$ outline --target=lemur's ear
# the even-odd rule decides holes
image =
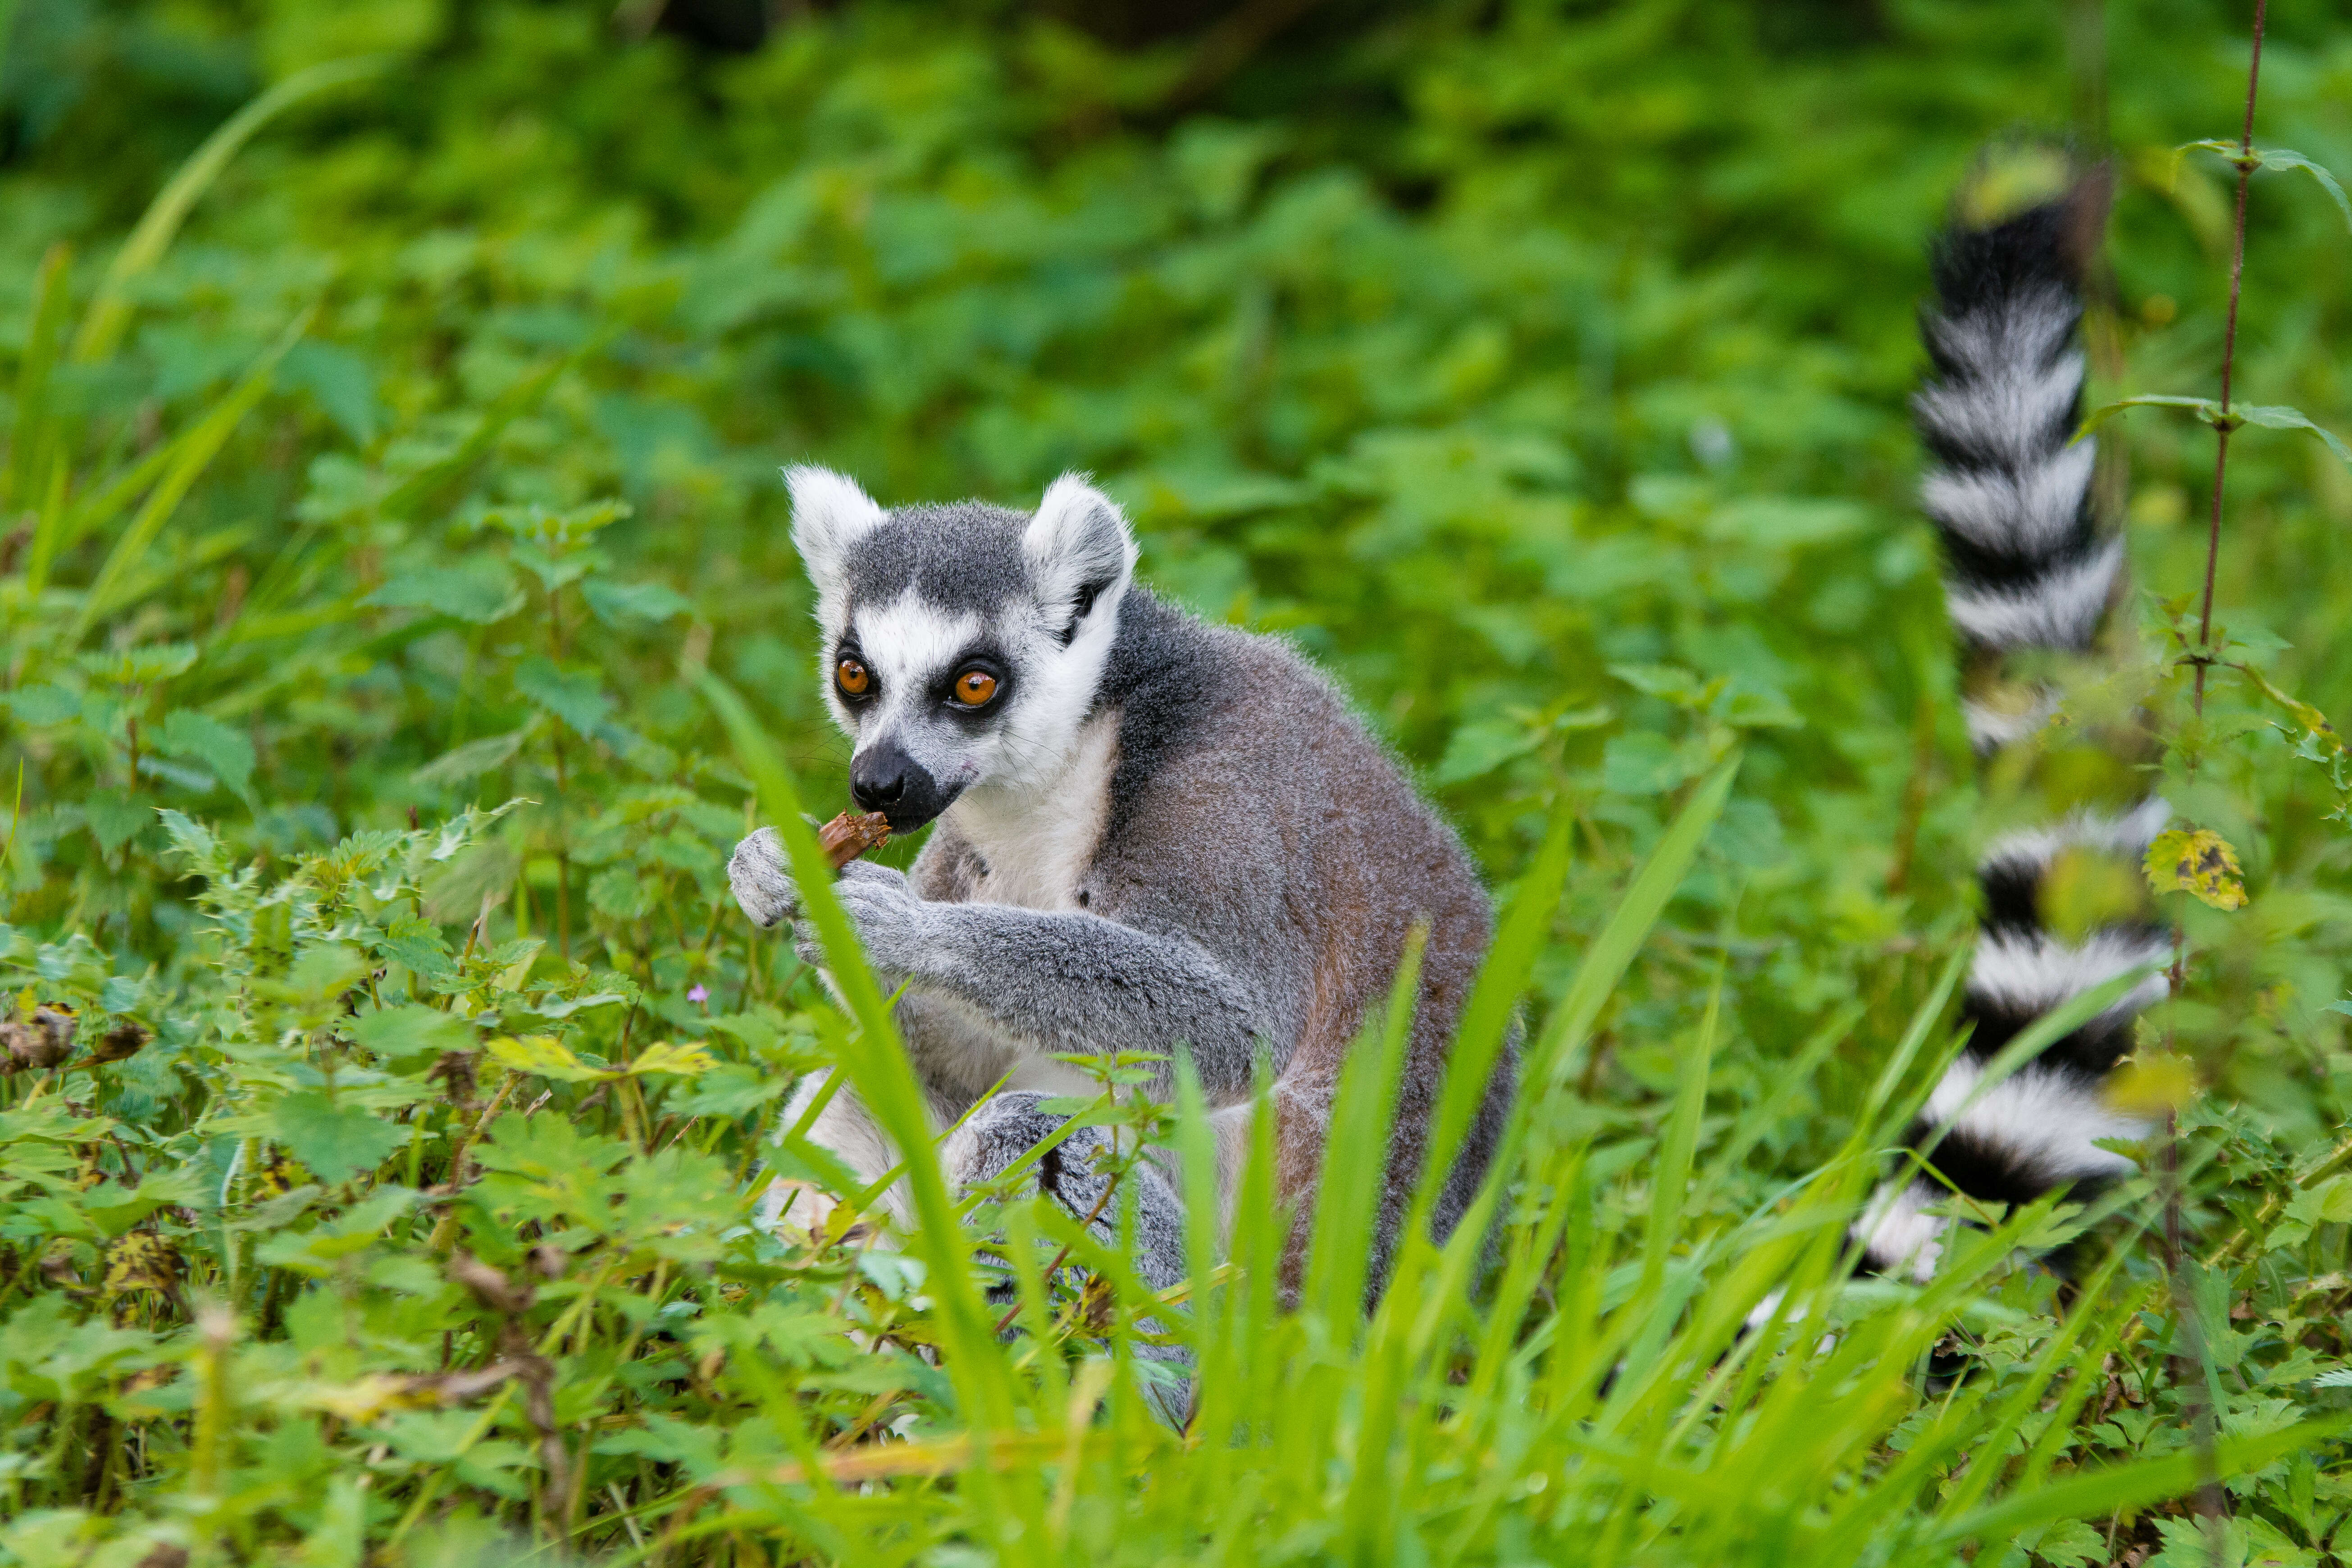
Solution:
[[[1090,484],[1086,475],[1066,472],[1049,487],[1024,535],[1024,550],[1036,576],[1042,602],[1065,609],[1066,616],[1057,632],[1066,645],[1097,605],[1114,602],[1130,580],[1138,552],[1128,523],[1117,504]]]
[[[854,480],[834,470],[798,464],[784,470],[793,512],[792,540],[810,576],[823,593],[839,581],[846,552],[856,540],[884,521],[887,514]]]

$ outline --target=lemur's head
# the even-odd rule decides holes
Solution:
[[[819,468],[788,468],[794,544],[818,592],[822,680],[835,720],[854,742],[851,789],[861,808],[883,812],[899,834],[929,823],[971,787],[1043,785],[1056,776],[1092,704],[1137,557],[1131,534],[1119,509],[1079,475],[1066,475],[1049,487],[1034,515],[974,502],[883,510],[850,479]]]

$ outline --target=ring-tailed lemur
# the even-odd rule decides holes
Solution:
[[[1945,1219],[1926,1211],[1953,1194],[2016,1205],[2068,1185],[2079,1193],[2127,1173],[2133,1164],[2098,1142],[2143,1137],[2147,1126],[2109,1106],[2103,1092],[2111,1069],[2131,1048],[2135,1016],[2168,994],[2159,973],[1971,1102],[1987,1065],[2021,1030],[2075,995],[2170,956],[2171,939],[2148,909],[2138,864],[2168,813],[2144,787],[2147,740],[2132,721],[2058,724],[2051,663],[2098,653],[2124,590],[2124,540],[2097,512],[2094,440],[2075,440],[2084,363],[2074,344],[2084,273],[2104,228],[2108,185],[2095,174],[2060,198],[1990,226],[1957,222],[1938,242],[1933,269],[1937,301],[1922,321],[1933,374],[1914,402],[1921,435],[1933,460],[1921,494],[1945,549],[1947,605],[1961,647],[1964,717],[1984,772],[2051,816],[1993,837],[1979,862],[1983,921],[1961,1008],[1971,1033],[1908,1135],[1942,1179],[1923,1173],[1890,1181],[1854,1229],[1865,1268],[1922,1278],[1934,1268]],[[2051,895],[2062,880],[2073,890],[2073,931],[2054,930]],[[2083,908],[2082,890],[2105,893],[2106,905]]]
[[[909,873],[852,861],[835,889],[886,987],[905,984],[896,1018],[941,1129],[971,1113],[942,1147],[951,1181],[987,1180],[1060,1125],[1038,1102],[1092,1086],[1052,1053],[1186,1052],[1213,1109],[1226,1194],[1240,1163],[1254,1078],[1262,1058],[1273,1075],[1280,1196],[1306,1212],[1342,1061],[1370,1009],[1383,1004],[1412,925],[1429,928],[1372,1266],[1376,1281],[1402,1220],[1456,1021],[1490,934],[1490,904],[1468,856],[1328,680],[1283,642],[1193,620],[1131,583],[1137,550],[1120,510],[1078,476],[1063,477],[1031,515],[975,502],[884,510],[842,475],[800,467],[788,471],[795,545],[818,591],[822,680],[835,721],[853,738],[852,794],[902,834],[938,822]],[[1138,1168],[1139,1272],[1162,1288],[1183,1274],[1181,1211],[1173,1188],[1149,1163]],[[739,901],[763,926],[797,914],[779,843],[764,829],[738,847],[729,870]],[[844,1090],[822,1110],[809,1135],[873,1181],[898,1160],[866,1109]],[[1507,1055],[1434,1215],[1449,1230],[1482,1177],[1510,1091]],[[1088,1128],[1041,1163],[1040,1183],[1083,1216],[1101,1190],[1091,1170],[1104,1135]]]

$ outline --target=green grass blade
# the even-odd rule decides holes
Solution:
[[[1370,1020],[1342,1068],[1319,1179],[1303,1308],[1320,1314],[1329,1332],[1360,1321],[1370,1243],[1386,1180],[1391,1130],[1427,938],[1427,926],[1416,923],[1410,933],[1392,986],[1384,1022],[1376,1027]]]
[[[2184,1495],[2200,1484],[2206,1458],[2192,1448],[2072,1477],[1946,1521],[1933,1538],[1939,1543],[2000,1538],[2034,1524],[2068,1519],[2091,1518]],[[2352,1413],[2343,1413],[2264,1435],[2220,1441],[2212,1456],[2217,1472],[2223,1479],[2252,1471],[2352,1429]]]
[[[1530,1105],[1570,1075],[1595,1019],[1682,881],[1727,802],[1740,760],[1735,753],[1700,784],[1675,820],[1643,864],[1612,917],[1585,956],[1570,988],[1530,1055],[1522,1100]]]
[[[1543,846],[1517,887],[1482,964],[1449,1055],[1439,1103],[1431,1124],[1407,1228],[1416,1234],[1424,1229],[1481,1104],[1542,943],[1551,928],[1568,873],[1575,817],[1572,806],[1566,800],[1556,805]]]
[[[277,115],[310,97],[377,75],[391,63],[389,57],[371,56],[328,62],[294,74],[259,95],[215,130],[162,188],[110,265],[74,340],[71,356],[76,363],[88,363],[106,359],[118,346],[131,317],[129,285],[161,261],[193,207],[246,142]]]
[[[1679,1068],[1675,1100],[1662,1140],[1643,1246],[1642,1295],[1651,1293],[1663,1275],[1668,1250],[1678,1232],[1691,1165],[1704,1110],[1720,1014],[1723,975],[1720,966],[1693,1048],[1685,1054]]]
[[[36,274],[28,334],[17,377],[9,465],[5,474],[5,490],[0,490],[0,507],[18,508],[33,499],[37,487],[44,487],[50,447],[51,425],[47,405],[49,381],[70,300],[70,249],[61,242],[49,247]]]
[[[926,1150],[933,1138],[926,1105],[883,995],[863,957],[856,934],[832,892],[832,869],[801,812],[798,793],[782,757],[736,691],[706,668],[695,677],[703,696],[721,720],[739,762],[758,788],[761,805],[787,849],[800,896],[817,927],[834,979],[863,1033],[859,1048],[845,1054],[840,1067],[877,1120],[902,1151]],[[905,1172],[916,1216],[915,1245],[930,1270],[951,1377],[975,1429],[1004,1429],[1012,1423],[1013,1395],[992,1322],[974,1282],[968,1244],[937,1161],[908,1159]]]
[[[100,617],[112,609],[126,577],[140,563],[185,495],[243,419],[268,391],[277,364],[307,330],[316,313],[315,307],[303,312],[260,358],[237,385],[173,444],[173,455],[163,468],[156,486],[115,545],[86,595],[80,611],[68,636],[68,646],[78,644]]]

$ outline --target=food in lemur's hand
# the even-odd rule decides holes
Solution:
[[[852,811],[840,814],[819,828],[818,838],[832,868],[836,872],[851,861],[887,842],[891,827],[883,813],[860,813]]]

